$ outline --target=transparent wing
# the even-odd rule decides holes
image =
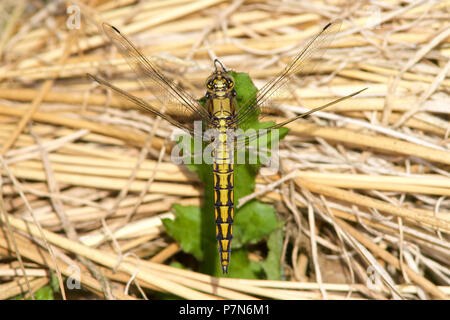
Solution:
[[[329,45],[333,40],[336,34],[340,29],[342,23],[340,19],[326,25],[326,26],[308,42],[306,46],[298,53],[281,73],[262,87],[255,95],[249,98],[246,102],[241,105],[237,111],[237,115],[234,122],[241,126],[247,121],[253,117],[255,113],[259,112],[261,106],[269,103],[271,98],[276,91],[285,86],[294,75],[302,71],[312,58],[320,58],[324,53]],[[314,64],[308,64],[312,70],[317,62]]]
[[[161,104],[160,107],[172,104],[181,109],[185,115],[193,120],[198,119],[209,121],[209,116],[207,112],[199,102],[186,92],[183,88],[167,78],[163,74],[154,62],[144,56],[133,44],[130,40],[129,40],[114,27],[104,22],[103,27],[104,32],[121,53],[128,63],[138,76],[139,82],[158,99]]]
[[[157,116],[159,116],[175,126],[187,132],[192,135],[194,135],[194,131],[188,126],[184,125],[167,115],[162,113],[151,105],[142,99],[131,94],[115,86],[109,82],[103,79],[88,73],[87,75],[94,80],[99,83],[105,86],[110,88],[118,93],[125,98],[129,100],[135,104],[135,106],[144,111],[150,112]]]
[[[278,129],[292,122],[305,117],[317,111],[321,110],[350,98],[358,94],[367,89],[368,88],[364,88],[360,90],[352,93],[346,96],[339,98],[328,103],[291,118],[264,129],[262,133],[258,133],[258,132],[248,136],[236,136],[235,145],[235,149],[239,149],[248,145],[255,140],[265,135],[269,134],[271,130]]]

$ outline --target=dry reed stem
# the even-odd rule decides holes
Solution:
[[[112,126],[100,125],[91,121],[79,119],[75,119],[54,115],[53,113],[43,112],[34,112],[30,119],[36,121],[58,125],[63,125],[74,128],[81,129],[87,129],[91,131],[126,140],[126,141],[140,145],[143,145],[146,136],[131,132],[125,132]],[[0,105],[0,112],[10,115],[24,115],[26,111],[14,108],[4,108]],[[161,147],[161,139],[154,139],[152,142],[152,146],[157,147]]]
[[[400,269],[400,264],[398,261],[398,259],[386,251],[380,248],[369,239],[364,237],[361,233],[357,231],[344,222],[337,220],[339,225],[344,228],[347,232],[353,236],[370,250],[374,252],[379,256],[398,269]],[[431,282],[408,267],[404,266],[405,270],[410,278],[431,294],[440,299],[447,300],[448,296],[438,288]]]
[[[369,147],[373,149],[390,153],[397,153],[410,156],[414,156],[428,160],[437,162],[448,165],[450,164],[449,151],[443,151],[421,146],[395,139],[388,138],[381,136],[374,136],[355,132],[350,130],[338,128],[329,128],[321,127],[308,123],[298,123],[294,126],[288,126],[293,134],[313,136],[327,139],[333,141],[342,142],[363,147]],[[269,120],[273,119],[268,117]]]
[[[23,287],[24,283],[23,278],[18,281],[13,281],[0,285],[0,299],[3,300],[9,299],[13,297],[24,293]],[[31,278],[30,280],[31,290],[33,293],[48,283],[49,279],[48,277],[42,277],[38,278]]]
[[[45,236],[49,242],[53,244],[89,259],[97,263],[111,268],[115,267],[119,257],[105,253],[95,249],[87,247],[78,243],[61,236],[48,231],[44,231]],[[172,293],[184,297],[194,299],[205,299],[212,298],[211,296],[200,293],[181,285],[175,283],[168,280],[164,280],[149,273],[139,273],[137,277],[139,279],[151,283]],[[37,228],[33,224],[11,217],[10,218],[10,222],[13,227],[23,231],[28,232],[35,237],[40,238],[40,234]],[[134,272],[136,267],[134,265],[127,263],[122,263],[117,269],[127,273],[131,276]]]
[[[11,276],[11,269],[0,269],[0,290],[3,298],[33,292],[49,281],[42,268],[56,269],[52,259],[42,246],[41,236],[32,225],[21,220],[34,215],[58,253],[55,258],[62,273],[68,275],[68,261],[78,254],[93,262],[109,282],[124,289],[139,269],[133,282],[137,287],[174,294],[189,299],[256,299],[260,298],[293,299],[393,298],[387,290],[375,291],[367,287],[369,256],[380,257],[379,265],[395,295],[407,298],[448,298],[450,291],[450,215],[449,87],[450,45],[447,10],[450,1],[389,2],[389,6],[374,3],[343,7],[335,2],[304,3],[261,1],[228,2],[220,0],[135,2],[130,0],[104,1],[98,6],[74,0],[84,13],[76,41],[70,46],[70,32],[65,25],[67,15],[59,16],[55,5],[46,4],[37,12],[28,12],[26,2],[15,5],[0,37],[0,122],[0,142],[4,158],[26,195],[26,199],[21,198],[2,167],[2,196],[12,224],[40,245],[14,231],[19,253],[39,271],[29,272],[29,292],[23,293],[23,270],[31,270],[28,264]],[[171,144],[162,152],[164,141],[170,137],[173,128],[162,121],[158,127],[154,118],[127,111],[134,106],[120,97],[98,90],[86,81],[85,73],[104,73],[117,85],[157,104],[132,78],[128,65],[120,55],[108,54],[110,47],[99,30],[102,21],[116,25],[148,55],[156,55],[159,62],[175,66],[170,74],[198,96],[204,95],[204,80],[211,71],[211,57],[219,57],[228,68],[249,72],[258,87],[280,72],[301,43],[330,20],[345,17],[341,32],[312,75],[308,64],[301,79],[275,97],[284,107],[280,110],[263,107],[267,120],[282,121],[301,112],[299,107],[314,108],[364,87],[370,88],[362,94],[317,114],[307,122],[297,121],[290,126],[290,133],[281,145],[281,170],[274,175],[258,175],[256,191],[241,201],[257,198],[276,205],[278,216],[285,220],[283,252],[292,252],[282,260],[287,281],[255,280],[216,278],[163,265],[178,259],[178,245],[168,238],[161,224],[161,218],[172,217],[171,204],[200,205],[203,193],[198,177],[170,161]],[[354,277],[342,275],[343,285],[327,278],[331,260],[350,269]],[[101,285],[81,263],[83,285],[97,295],[105,295]],[[70,240],[59,234],[63,229],[57,210],[63,210],[67,216],[67,223],[77,229],[79,241]],[[20,258],[11,249],[10,238],[2,227],[0,235],[0,257]],[[23,126],[33,119],[33,132],[38,135],[49,161],[41,161],[39,146]],[[348,238],[358,242],[365,253],[358,257],[349,255]],[[140,151],[152,129],[155,135],[148,147],[147,159],[139,159]],[[170,103],[165,112],[183,119],[184,112]],[[111,293],[118,299],[136,299],[115,288]],[[129,195],[118,203],[117,194],[127,187]],[[250,258],[259,261],[265,258],[255,251]],[[140,165],[133,180],[128,179],[139,161]],[[54,178],[45,175],[45,168],[54,170]],[[59,190],[46,186],[52,182],[58,184]],[[111,232],[102,231],[101,219]],[[323,202],[316,201],[312,194],[319,194]],[[129,256],[132,251],[146,259]],[[312,262],[316,268],[306,268]]]
[[[450,232],[450,221],[424,215],[413,210],[395,206],[380,200],[374,199],[370,197],[363,196],[336,188],[309,182],[308,180],[295,179],[294,181],[298,185],[304,185],[311,191],[315,192],[342,200],[351,202],[351,203],[370,208],[374,208],[382,211],[418,222],[426,224],[436,228],[443,229]]]
[[[15,7],[13,12],[10,18],[7,22],[7,24],[4,28],[0,38],[0,57],[3,53],[5,45],[7,42],[11,37],[16,26],[19,22],[20,16],[22,15],[25,8],[25,1],[19,1]]]
[[[45,265],[53,269],[55,268],[53,262],[48,253],[42,250],[42,248],[38,248],[36,244],[20,235],[16,234],[15,233],[15,237],[18,242],[20,247],[20,251],[23,256],[41,265]],[[97,280],[93,278],[88,274],[83,274],[80,278],[83,284],[93,288],[97,290],[101,291],[101,287]],[[59,269],[67,276],[72,276],[74,271],[70,265],[63,261],[59,259],[57,259],[59,265]],[[8,248],[9,244],[8,236],[2,231],[0,238],[1,247]],[[128,297],[121,292],[117,290],[113,290],[114,295],[118,298],[125,299],[132,299],[132,297]]]
[[[58,76],[58,73],[55,73],[50,80],[45,81],[40,91],[38,96],[34,99],[31,106],[23,116],[21,120],[18,124],[16,129],[13,133],[9,140],[3,145],[1,151],[0,151],[2,155],[11,147],[29,120],[37,110],[44,97],[51,88],[55,80]],[[73,35],[70,35],[65,47],[62,55],[59,60],[59,63],[64,64],[69,55],[70,50],[72,45]]]

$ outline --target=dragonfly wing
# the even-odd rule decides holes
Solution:
[[[193,119],[209,120],[209,115],[199,102],[195,99],[180,86],[164,76],[160,69],[152,60],[145,57],[135,46],[135,45],[114,27],[104,22],[103,27],[104,32],[121,53],[128,63],[138,76],[139,82],[157,98],[162,106],[169,104],[173,104],[183,111],[183,115]]]
[[[115,86],[109,82],[103,79],[88,73],[87,75],[94,80],[104,86],[110,88],[135,104],[139,109],[152,113],[157,116],[161,117],[173,125],[193,135],[195,133],[188,126],[184,125],[167,115],[162,113],[156,108],[151,105],[144,100],[129,93]]]
[[[303,70],[308,64],[312,70],[317,63],[309,63],[312,58],[320,58],[324,53],[329,45],[333,40],[335,36],[339,31],[342,23],[340,19],[326,25],[326,26],[308,42],[306,46],[297,54],[280,74],[266,84],[253,96],[240,106],[237,112],[235,122],[240,126],[254,117],[254,114],[258,112],[261,106],[269,103],[274,93],[286,85],[293,76]]]
[[[278,129],[292,122],[305,117],[317,111],[319,111],[333,105],[350,98],[358,94],[367,89],[367,87],[358,91],[352,93],[348,95],[337,99],[318,107],[296,116],[289,119],[266,128],[260,132],[255,133],[247,136],[243,135],[239,136],[240,135],[236,136],[235,148],[238,149],[243,146],[247,146],[254,141],[265,135],[270,134],[271,130]]]

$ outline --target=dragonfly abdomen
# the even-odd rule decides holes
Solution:
[[[214,204],[216,228],[216,236],[218,243],[220,257],[223,273],[227,273],[230,259],[231,248],[232,230],[234,218],[234,168],[232,154],[227,147],[226,138],[224,138],[214,152],[213,174],[214,180]]]

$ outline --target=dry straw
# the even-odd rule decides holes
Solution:
[[[82,14],[80,24],[56,2],[1,1],[0,8],[0,110],[1,179],[0,250],[0,298],[27,297],[49,282],[50,272],[73,277],[73,266],[79,267],[81,285],[101,298],[130,299],[152,298],[155,292],[169,293],[188,299],[448,299],[450,292],[450,159],[449,88],[450,48],[449,1],[390,1],[388,6],[369,1],[353,2],[334,1],[320,2],[267,1],[179,0],[142,2],[133,0],[92,2],[96,7],[74,0],[70,4]],[[368,86],[364,93],[289,126],[291,131],[280,147],[280,171],[274,175],[257,177],[257,191],[241,201],[247,201],[255,197],[274,205],[285,224],[282,263],[283,281],[216,278],[167,266],[180,257],[178,244],[166,234],[160,219],[173,217],[172,204],[200,205],[203,191],[196,175],[170,161],[172,126],[149,115],[142,118],[128,101],[101,89],[86,79],[85,73],[106,73],[116,85],[152,100],[131,77],[127,64],[111,47],[99,31],[103,21],[115,25],[132,38],[147,55],[157,55],[160,61],[173,66],[172,76],[184,82],[193,93],[201,97],[203,82],[210,71],[212,58],[219,57],[227,67],[239,71],[248,71],[258,86],[280,72],[293,51],[335,17],[344,21],[340,34],[312,74],[298,75],[288,90],[275,97],[282,107],[266,118],[280,121],[299,112],[299,107],[313,108]],[[168,104],[166,113],[180,117],[180,109]],[[249,259],[263,260],[262,251],[254,251]]]

